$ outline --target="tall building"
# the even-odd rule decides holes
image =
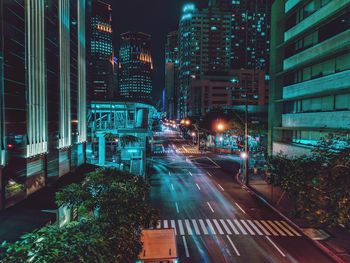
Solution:
[[[110,5],[98,0],[93,0],[92,4],[91,25],[91,62],[92,86],[93,84],[92,93],[92,99],[97,100],[111,100],[114,96],[116,87],[113,84],[113,53],[112,34],[113,36],[112,27],[112,9]]]
[[[17,1],[0,1],[1,18],[0,29],[1,40],[0,45],[0,148],[0,208],[6,208],[24,199],[31,194],[74,169],[85,161],[86,127],[87,106],[86,69],[86,10],[87,2],[83,0],[74,1],[64,0],[58,1],[21,0]]]
[[[180,92],[178,102],[178,106],[181,118],[187,116],[188,107],[187,102],[188,93],[190,84],[193,79],[200,78],[205,75],[211,75],[224,74],[228,72],[230,68],[231,40],[231,14],[224,9],[214,6],[210,6],[209,8],[199,9],[192,4],[186,4],[183,9],[183,14],[180,20],[179,27],[179,57],[180,63],[179,68]]]
[[[119,83],[119,91],[120,95],[126,98],[131,99],[145,101],[151,101],[151,94],[153,86],[152,78],[153,70],[153,61],[151,53],[151,36],[141,32],[127,32],[122,34],[121,35],[121,40],[119,54],[119,70],[120,74]]]
[[[190,85],[188,100],[189,109],[188,114],[193,117],[203,117],[206,113],[215,109],[235,109],[239,110],[244,109],[243,105],[248,104],[248,112],[266,112],[268,99],[267,92],[268,92],[265,77],[265,71],[261,70],[247,69],[239,69],[237,70],[231,70],[228,75],[222,76],[205,76],[201,79],[193,80]],[[236,81],[232,82],[233,77]]]
[[[269,126],[269,153],[277,153],[282,151],[289,156],[307,154],[320,138],[332,133],[340,137],[349,138],[350,130],[350,6],[350,0],[341,1],[335,0],[316,0],[308,1],[276,0],[272,6],[271,49],[271,73]]]
[[[178,35],[178,31],[172,31],[167,36],[167,40],[165,50],[165,79],[166,101],[166,107],[167,117],[171,119],[177,118],[178,114],[177,100],[179,92],[179,81],[178,77],[179,71],[179,58]]]
[[[238,69],[244,68],[247,69],[260,69],[268,72],[269,65],[270,31],[270,16],[272,0],[211,0],[208,6],[215,6],[227,10],[231,13],[231,33],[231,68]]]

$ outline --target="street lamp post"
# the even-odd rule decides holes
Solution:
[[[245,129],[244,133],[245,135],[245,139],[244,154],[241,155],[242,158],[244,162],[244,169],[243,173],[244,175],[244,179],[245,185],[248,185],[249,184],[248,165],[249,164],[248,161],[249,156],[248,135],[248,88],[246,85],[245,90],[245,110],[244,125]],[[238,84],[239,82],[239,80],[234,77],[231,81],[234,84]],[[234,86],[231,88],[233,89],[236,87]],[[240,117],[239,119],[242,121]]]

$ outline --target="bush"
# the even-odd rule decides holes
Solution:
[[[149,191],[149,187],[142,178],[113,169],[100,169],[88,175],[82,184],[71,184],[56,195],[57,204],[77,209],[81,212],[79,221],[73,222],[61,228],[57,226],[50,225],[23,236],[20,241],[13,244],[4,242],[1,246],[1,252],[0,256],[1,262],[104,262],[133,262],[143,248],[140,240],[142,227],[155,226],[159,217],[158,213],[144,200]]]
[[[280,186],[295,202],[297,212],[303,217],[307,219],[314,224],[343,225],[350,228],[350,196],[349,192],[350,186],[350,149],[349,144],[339,143],[338,139],[331,137],[327,137],[319,142],[317,146],[313,149],[312,155],[289,158],[281,153],[275,156],[270,157],[268,161],[268,166],[269,170],[268,179],[270,183],[276,186]]]

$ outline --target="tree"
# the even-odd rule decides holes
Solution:
[[[135,136],[131,135],[122,135],[120,139],[121,145],[123,148],[127,145],[133,143],[139,142],[139,138]]]
[[[333,136],[327,136],[319,141],[319,142],[314,148],[311,155],[289,158],[282,154],[275,155],[268,159],[268,178],[270,183],[276,186],[280,186],[290,197],[296,204],[296,211],[303,217],[307,219],[312,223],[317,224],[342,225],[350,227],[350,207],[349,209],[350,201],[349,195],[350,183],[350,148],[349,143]]]
[[[89,174],[81,184],[72,184],[66,187],[55,196],[59,206],[64,205],[70,208],[78,208],[80,215],[79,221],[73,222],[62,228],[50,225],[26,235],[19,241],[13,244],[4,243],[1,247],[2,253],[0,257],[1,262],[120,262],[133,262],[143,247],[140,240],[142,227],[155,226],[159,217],[158,212],[149,205],[145,199],[149,192],[149,187],[142,178],[114,169],[101,169]]]

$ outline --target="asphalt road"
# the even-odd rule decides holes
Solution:
[[[160,209],[161,219],[157,228],[175,228],[180,262],[211,262],[215,263],[226,262],[262,263],[267,262],[291,262],[320,263],[333,261],[319,249],[306,237],[261,201],[245,190],[233,179],[239,168],[239,161],[233,157],[222,156],[208,153],[201,154],[178,135],[174,133],[167,132],[155,138],[158,146],[152,160],[154,171],[150,178],[152,188],[150,198],[154,206]]]

